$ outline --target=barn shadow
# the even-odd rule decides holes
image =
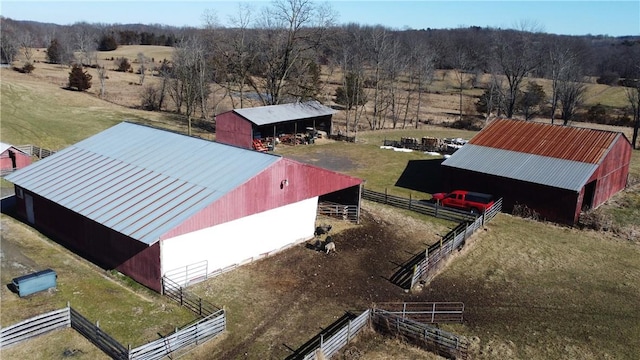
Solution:
[[[441,165],[444,159],[428,159],[426,160],[410,160],[395,184],[395,186],[407,189],[431,194],[432,193],[441,192],[443,184]]]

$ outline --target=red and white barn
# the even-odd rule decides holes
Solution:
[[[291,134],[304,133],[307,128],[323,131],[330,136],[332,129],[332,116],[336,111],[315,101],[285,104],[248,108],[237,109],[216,115],[216,141],[249,149],[253,149],[253,140],[270,137],[275,138],[282,134]]]
[[[4,174],[24,167],[31,164],[32,160],[31,156],[27,153],[19,149],[12,145],[0,142],[0,171]]]
[[[539,214],[541,218],[562,223],[573,224],[577,222],[582,211],[598,207],[626,186],[631,158],[631,144],[623,133],[508,119],[498,119],[493,121],[460,149],[442,163],[445,184],[450,189],[463,189],[488,193],[504,198],[503,209],[510,211],[517,205],[526,206]]]
[[[54,154],[10,175],[7,179],[14,183],[17,197],[17,213],[29,223],[62,244],[105,268],[116,269],[154,290],[161,291],[163,275],[172,274],[181,284],[261,257],[313,237],[319,198],[328,196],[359,207],[362,180],[274,155],[261,153],[140,125],[124,122]]]

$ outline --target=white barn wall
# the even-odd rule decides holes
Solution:
[[[227,267],[256,259],[268,253],[286,246],[310,239],[314,236],[315,224],[318,202],[318,196],[309,199],[200,230],[161,241],[160,253],[161,261],[161,271],[163,275],[168,271],[176,270],[197,263],[207,261],[207,269],[209,273]]]

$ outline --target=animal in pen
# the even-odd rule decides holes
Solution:
[[[337,253],[335,244],[332,239],[331,236],[328,236],[325,242],[324,246],[326,253],[327,254],[329,254],[331,252]]]
[[[316,236],[327,234],[331,231],[332,227],[332,225],[323,225],[316,227],[314,234]]]

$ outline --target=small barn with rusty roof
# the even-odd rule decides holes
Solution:
[[[319,199],[329,195],[343,203],[359,206],[362,180],[271,154],[266,154],[140,125],[124,122],[67,148],[10,175],[6,179],[14,183],[17,201],[16,212],[28,223],[84,257],[108,269],[116,269],[152,289],[161,291],[163,277],[167,277],[181,285],[219,273],[314,237]]]
[[[323,131],[331,135],[332,117],[336,111],[316,101],[305,102],[237,109],[216,115],[216,141],[249,149],[254,148],[254,139],[276,138],[283,134],[296,134],[306,132],[308,128],[318,131]]]
[[[31,155],[21,150],[15,146],[6,143],[0,142],[0,170],[3,175],[24,167],[32,163],[32,159]]]
[[[541,218],[561,223],[576,224],[582,210],[596,208],[625,187],[627,183],[632,147],[623,133],[508,119],[498,119],[493,121],[460,149],[442,163],[443,179],[449,190],[462,189],[488,193],[504,198],[503,208],[507,211],[512,211],[515,205],[523,205],[538,213]]]

